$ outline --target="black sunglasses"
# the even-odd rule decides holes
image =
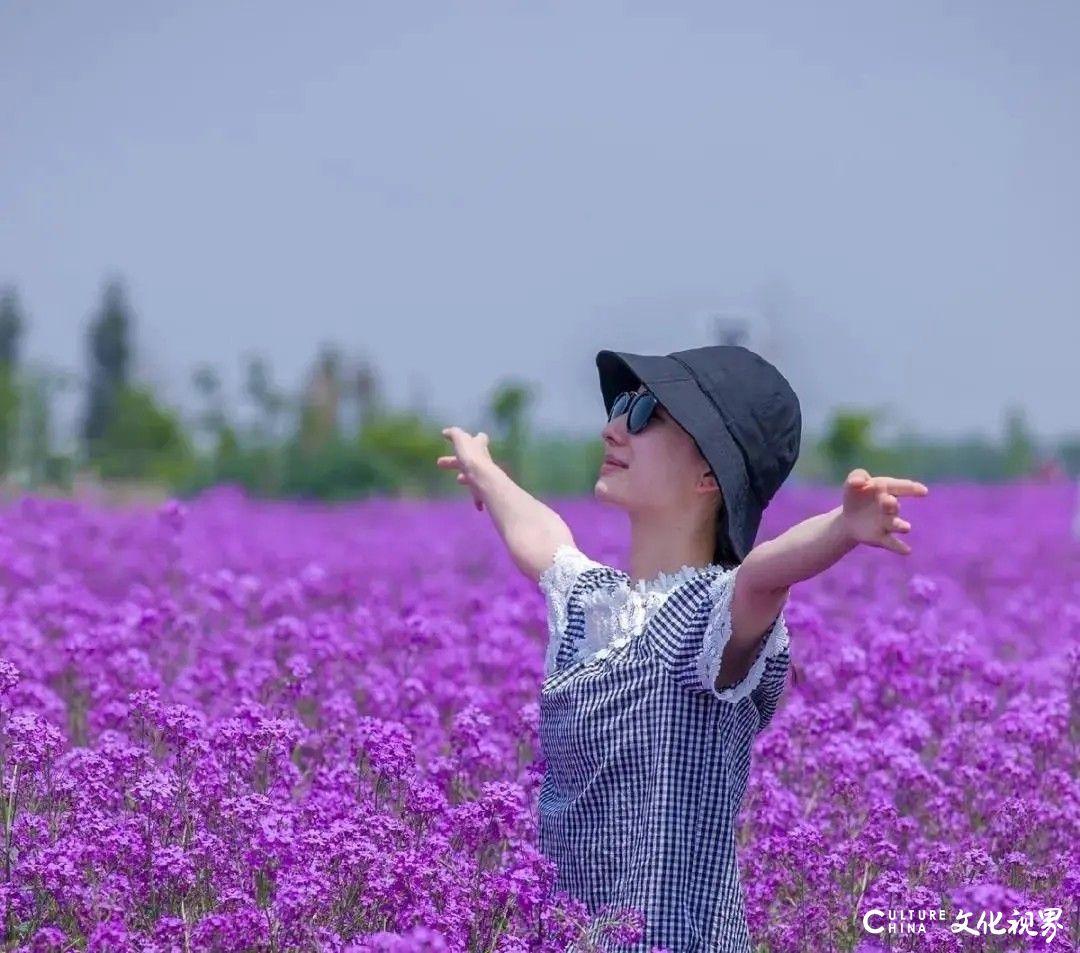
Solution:
[[[634,434],[640,433],[652,418],[659,403],[656,397],[649,392],[624,391],[615,398],[608,416],[609,422],[624,413],[628,413],[627,428],[629,433]]]

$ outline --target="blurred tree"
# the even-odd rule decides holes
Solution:
[[[19,389],[19,347],[24,327],[24,320],[16,289],[8,285],[0,294],[0,477],[7,475],[16,461],[20,412]]]
[[[15,287],[8,285],[0,293],[0,366],[17,366],[19,361],[19,346],[24,327],[22,311]]]
[[[204,405],[196,418],[198,429],[216,444],[219,435],[226,422],[226,417],[222,393],[222,384],[220,374],[216,368],[208,363],[202,363],[196,367],[192,374],[192,382]]]
[[[342,362],[339,350],[334,345],[324,345],[317,358],[304,394],[298,437],[299,450],[308,455],[325,447],[338,437],[341,390],[340,371]]]
[[[249,438],[240,440],[229,470],[230,478],[240,481],[252,492],[258,495],[269,495],[280,491],[284,474],[286,450],[282,445],[282,421],[292,408],[293,402],[285,391],[273,382],[269,365],[260,355],[252,354],[247,359],[245,382],[245,393],[257,412]],[[229,440],[219,443],[218,461],[224,462],[232,451]]]
[[[560,436],[555,434],[542,434],[530,439],[525,448],[521,465],[521,482],[531,493],[548,495],[569,496],[592,494],[605,450],[602,440]]]
[[[390,475],[399,493],[410,496],[447,491],[447,473],[435,467],[435,460],[447,452],[448,443],[438,430],[415,412],[392,412],[378,415],[367,422],[359,435],[357,448],[361,455],[379,461],[383,472]],[[453,489],[456,485],[451,479],[450,485]]]
[[[1006,410],[1004,428],[1003,466],[1006,478],[1015,478],[1031,473],[1036,454],[1034,437],[1027,424],[1024,410],[1021,406],[1013,405]]]
[[[256,473],[252,454],[245,454],[235,431],[226,421],[217,432],[215,445],[208,457],[199,458],[187,477],[171,484],[174,491],[183,496],[194,495],[205,488],[222,483],[239,484],[253,491],[260,480],[265,480],[266,473]]]
[[[117,409],[118,396],[128,382],[130,370],[133,317],[128,304],[123,286],[119,279],[111,279],[104,289],[101,307],[88,328],[88,348],[89,366],[87,404],[83,421],[82,434],[88,459],[97,460],[99,446]]]
[[[71,460],[65,455],[53,453],[53,407],[55,395],[79,386],[77,376],[71,372],[42,364],[37,364],[25,370],[21,389],[24,411],[21,415],[23,432],[21,443],[27,483],[33,487],[45,482],[66,485],[70,479]]]
[[[254,431],[255,442],[261,445],[279,440],[279,421],[289,407],[289,401],[285,392],[273,383],[268,363],[259,355],[253,354],[246,357],[245,381],[244,390],[249,400],[255,407],[257,415]]]
[[[51,419],[50,383],[46,375],[41,373],[35,373],[27,376],[24,392],[26,404],[26,438],[25,447],[28,482],[31,487],[39,485],[45,478],[46,467],[51,453],[52,432]]]
[[[380,386],[376,371],[370,360],[364,359],[359,362],[352,379],[352,397],[355,402],[355,416],[356,430],[360,429],[375,415],[383,410],[383,403]]]
[[[369,496],[373,494],[396,496],[403,488],[401,463],[391,456],[366,451],[356,440],[335,439],[315,451],[303,452],[295,442],[286,457],[285,473],[281,491],[287,496],[311,499],[338,500]]]
[[[1056,454],[1065,468],[1067,475],[1073,478],[1080,477],[1080,437],[1064,437],[1059,439],[1055,449]]]
[[[118,390],[106,430],[98,442],[97,470],[103,478],[150,480],[171,483],[188,478],[195,464],[194,450],[177,414],[158,404],[150,388],[142,385],[127,385]]]
[[[839,411],[830,418],[820,445],[820,449],[830,468],[833,480],[842,480],[856,465],[870,469],[869,458],[874,449],[871,433],[875,415],[869,412]]]
[[[494,393],[490,403],[489,412],[494,423],[493,448],[501,456],[504,468],[515,480],[520,480],[524,464],[524,456],[527,433],[526,415],[533,396],[533,391],[528,385],[509,383],[499,387]]]
[[[226,474],[235,473],[242,455],[240,443],[235,431],[230,425],[224,424],[218,433],[218,438],[214,454],[215,466]]]

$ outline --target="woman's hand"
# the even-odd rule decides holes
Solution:
[[[483,510],[483,500],[476,483],[478,476],[484,472],[486,468],[496,466],[488,448],[488,435],[481,431],[474,436],[455,426],[450,426],[441,431],[444,436],[451,441],[454,449],[454,455],[437,458],[437,466],[443,469],[458,469],[457,483],[470,487],[476,509]]]
[[[873,477],[863,468],[852,470],[846,479],[843,490],[842,519],[847,533],[853,541],[888,549],[903,555],[910,554],[910,547],[890,534],[910,532],[911,523],[899,518],[899,496],[925,496],[929,491],[925,485],[916,481],[889,477]]]

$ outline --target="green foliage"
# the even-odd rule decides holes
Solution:
[[[12,287],[6,287],[0,295],[0,476],[6,475],[12,467],[16,450],[19,428],[20,399],[18,376],[18,350],[24,326],[24,321],[16,290]]]
[[[219,442],[210,465],[204,465],[179,489],[187,495],[217,483],[239,484],[255,496],[279,496],[298,499],[341,500],[377,495],[416,495],[446,491],[446,474],[435,467],[435,459],[446,450],[445,441],[437,429],[412,413],[388,417],[374,416],[352,440],[334,436],[315,449],[308,449],[299,434],[287,444],[276,445],[254,440],[244,446],[230,427],[221,429]]]
[[[17,293],[14,287],[7,286],[0,294],[0,366],[13,369],[19,364],[19,347],[24,327],[24,321]]]
[[[865,461],[873,449],[872,431],[875,415],[869,412],[849,411],[840,411],[833,415],[827,425],[826,432],[820,443],[820,448],[827,462],[834,480],[842,480],[850,470],[857,466],[868,467]]]
[[[315,370],[301,405],[299,426],[296,439],[305,454],[320,453],[340,438],[338,417],[341,394],[341,355],[334,346],[324,345],[318,357]]]
[[[12,468],[15,457],[19,429],[20,399],[20,392],[15,370],[11,365],[0,364],[0,475],[6,475]]]
[[[1069,437],[1061,440],[1057,448],[1057,456],[1068,474],[1075,476],[1080,475],[1080,437]]]
[[[1006,412],[1004,440],[1004,467],[1007,478],[1015,478],[1031,471],[1035,459],[1034,439],[1027,424],[1023,409],[1014,405]]]
[[[86,410],[82,424],[83,454],[70,457],[52,448],[51,410],[54,394],[72,382],[70,375],[44,369],[24,372],[17,363],[24,320],[14,288],[0,292],[0,474],[15,473],[17,483],[71,485],[76,466],[86,462],[104,479],[151,481],[183,495],[220,483],[237,483],[254,495],[336,500],[373,496],[467,496],[452,472],[436,468],[435,460],[453,451],[440,431],[452,424],[489,432],[492,457],[519,483],[538,496],[591,495],[605,448],[598,429],[583,437],[535,434],[528,420],[535,396],[533,387],[516,380],[501,381],[492,392],[478,424],[448,419],[429,420],[421,412],[389,410],[381,395],[376,370],[369,362],[350,363],[332,345],[321,348],[301,393],[289,393],[275,383],[264,358],[248,355],[241,388],[255,414],[245,426],[238,425],[224,393],[220,374],[212,364],[199,364],[191,379],[202,405],[193,417],[191,437],[177,414],[158,404],[151,387],[129,383],[134,319],[121,283],[114,279],[104,287],[101,303],[87,330]],[[874,429],[883,414],[875,409],[846,408],[832,415],[820,440],[805,436],[795,478],[839,482],[853,467],[929,480],[1002,480],[1030,474],[1045,458],[1019,407],[1008,409],[1000,439],[933,440],[907,433],[885,445],[874,440]],[[1070,475],[1080,474],[1080,440],[1070,436],[1050,451]]]
[[[99,475],[105,479],[113,478],[158,481],[171,484],[189,477],[195,469],[196,461],[191,443],[178,417],[172,412],[158,404],[150,388],[138,385],[121,387],[116,393],[113,411],[103,436],[95,443],[93,458]]]
[[[288,497],[325,500],[341,500],[372,495],[396,495],[399,489],[399,474],[391,460],[379,454],[369,452],[357,441],[332,439],[311,454],[302,454],[295,447],[286,452],[283,478],[278,493]]]
[[[91,457],[95,454],[117,408],[118,393],[128,382],[130,358],[130,338],[132,318],[122,283],[113,279],[105,287],[101,307],[88,328],[89,381],[87,405],[83,422],[83,437]]]
[[[217,443],[214,453],[214,462],[217,469],[227,474],[239,467],[243,456],[239,440],[235,431],[231,426],[224,424],[219,429],[217,433]]]
[[[528,435],[527,415],[533,396],[533,389],[525,385],[510,383],[497,388],[491,400],[489,412],[494,422],[493,447],[497,444],[499,458],[511,476],[520,478],[523,472]]]
[[[23,425],[24,440],[21,448],[29,482],[33,483],[37,479],[46,479],[51,455],[52,421],[51,389],[56,382],[49,373],[34,369],[24,375],[19,401],[21,405],[19,412]]]
[[[441,427],[425,420],[415,412],[381,412],[371,416],[361,428],[357,440],[357,446],[361,455],[378,462],[383,471],[402,495],[409,496],[437,493],[445,489],[447,480],[452,480],[446,473],[435,466],[436,458],[451,451],[449,443],[441,434]]]
[[[70,456],[59,454],[50,453],[44,458],[41,475],[42,482],[69,493],[73,486],[74,476],[74,462]]]
[[[523,455],[523,478],[525,485],[537,488],[547,496],[574,496],[591,494],[595,485],[604,453],[604,446],[599,437],[590,439],[575,439],[544,436],[528,442]]]

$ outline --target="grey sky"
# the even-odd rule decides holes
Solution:
[[[656,354],[708,343],[706,319],[714,311],[777,314],[767,351],[802,396],[807,429],[816,430],[833,404],[888,403],[899,421],[925,433],[999,432],[1004,406],[1022,400],[1034,428],[1045,437],[1080,428],[1080,3],[914,2],[456,4],[41,2],[7,0],[0,9],[0,282],[15,282],[31,318],[27,356],[81,370],[84,325],[108,273],[124,275],[139,318],[139,365],[173,401],[192,407],[190,371],[199,360],[213,359],[236,394],[243,352],[261,350],[281,383],[296,385],[323,340],[378,361],[390,399],[404,404],[421,384],[447,423],[471,426],[492,386],[513,375],[541,386],[535,417],[538,426],[599,433],[601,405],[593,354],[602,347]]]

